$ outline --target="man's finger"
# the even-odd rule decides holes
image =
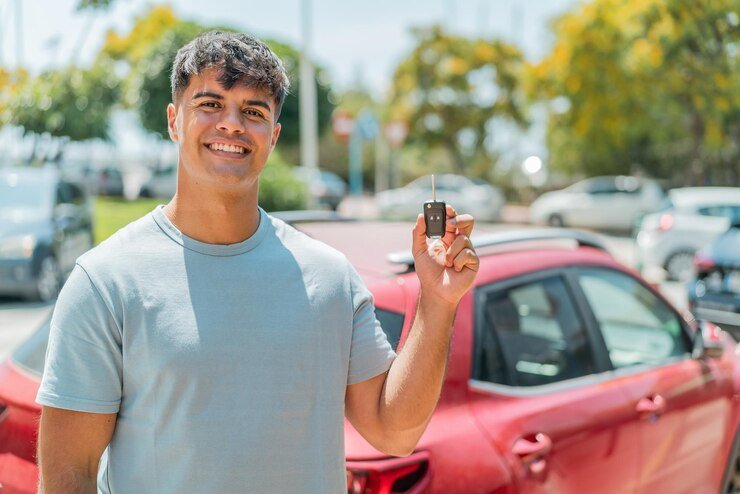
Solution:
[[[477,272],[479,268],[479,259],[477,255],[473,250],[469,248],[465,248],[455,257],[453,265],[455,270],[459,272],[466,268],[470,269]]]
[[[418,214],[412,233],[412,255],[416,256],[426,251],[427,250],[426,233],[426,226],[423,214]]]
[[[450,246],[446,252],[445,263],[447,267],[451,267],[454,260],[463,249],[467,248],[472,249],[473,247],[472,243],[468,237],[464,235],[458,235]]]
[[[446,232],[457,232],[466,236],[470,236],[473,230],[475,220],[473,216],[469,214],[460,214],[452,218],[448,218],[446,222]]]

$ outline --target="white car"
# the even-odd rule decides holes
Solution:
[[[636,220],[644,214],[657,210],[665,196],[660,186],[653,180],[627,176],[604,176],[586,179],[562,190],[544,193],[530,205],[530,221],[535,224],[546,224],[559,227],[579,227],[615,230],[631,230]]]
[[[502,194],[498,189],[483,181],[475,181],[461,175],[447,174],[435,175],[436,200],[445,202],[455,207],[457,213],[467,213],[473,215],[477,221],[486,222],[495,222],[500,220],[502,208],[505,202]],[[400,188],[380,192],[375,196],[380,218],[402,220],[415,219],[422,210],[423,203],[432,199],[432,185],[430,176],[423,176]]]
[[[149,178],[141,187],[139,195],[142,197],[155,198],[163,198],[167,199],[173,197],[176,191],[177,183],[177,165],[161,168],[153,170]]]
[[[688,187],[670,190],[662,211],[644,216],[636,238],[638,251],[638,265],[644,273],[661,268],[668,279],[685,281],[690,278],[693,267],[693,257],[695,252],[710,244],[729,228],[731,221],[740,217],[740,187]]]

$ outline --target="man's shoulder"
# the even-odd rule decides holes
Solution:
[[[313,238],[293,226],[278,218],[268,214],[268,217],[272,223],[277,239],[287,248],[295,254],[299,254],[308,258],[313,261],[317,261],[334,263],[338,266],[342,266],[348,262],[343,253],[321,241]]]
[[[121,263],[129,263],[135,258],[134,254],[149,249],[148,245],[160,239],[157,230],[158,228],[150,213],[128,224],[117,231],[112,235],[79,257],[76,263],[87,269],[97,269],[114,266]]]

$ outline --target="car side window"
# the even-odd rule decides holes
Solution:
[[[690,353],[690,345],[677,315],[661,300],[637,280],[626,274],[612,270],[595,269],[580,272],[578,276],[579,283],[599,325],[613,366],[619,368],[642,364],[657,365],[670,358],[684,355]]]
[[[569,292],[561,276],[552,276],[543,279],[488,293],[485,298],[482,317],[477,335],[477,359],[474,374],[475,379],[513,386],[538,386],[595,373],[596,365],[583,322],[576,311]]]

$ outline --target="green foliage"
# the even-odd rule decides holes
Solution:
[[[62,70],[46,72],[35,78],[28,80],[9,101],[10,123],[23,126],[26,133],[42,134],[47,133],[55,137],[63,137],[75,141],[96,138],[108,139],[108,123],[112,107],[119,97],[119,81],[109,64],[101,62],[89,69],[70,67]]]
[[[520,72],[523,66],[521,53],[516,47],[497,40],[470,39],[444,33],[439,26],[416,30],[417,43],[411,54],[399,65],[394,74],[391,102],[391,118],[411,121],[409,139],[410,143],[446,150],[457,173],[463,173],[471,167],[489,167],[496,159],[486,144],[487,128],[492,119],[501,118],[523,126],[526,122],[519,90]]]
[[[737,0],[647,0],[639,2],[624,2],[620,0],[593,0],[554,22],[556,43],[550,56],[530,69],[530,93],[538,98],[557,102],[549,123],[550,165],[558,170],[589,175],[627,173],[638,171],[661,177],[674,176],[674,182],[695,183],[713,179],[714,183],[737,183],[740,178],[740,150],[736,144],[740,138],[740,80],[737,45],[740,40]]]
[[[292,166],[285,162],[277,151],[273,151],[264,169],[260,175],[259,184],[259,205],[268,212],[305,209],[306,205],[307,194],[306,185],[295,177]]]

